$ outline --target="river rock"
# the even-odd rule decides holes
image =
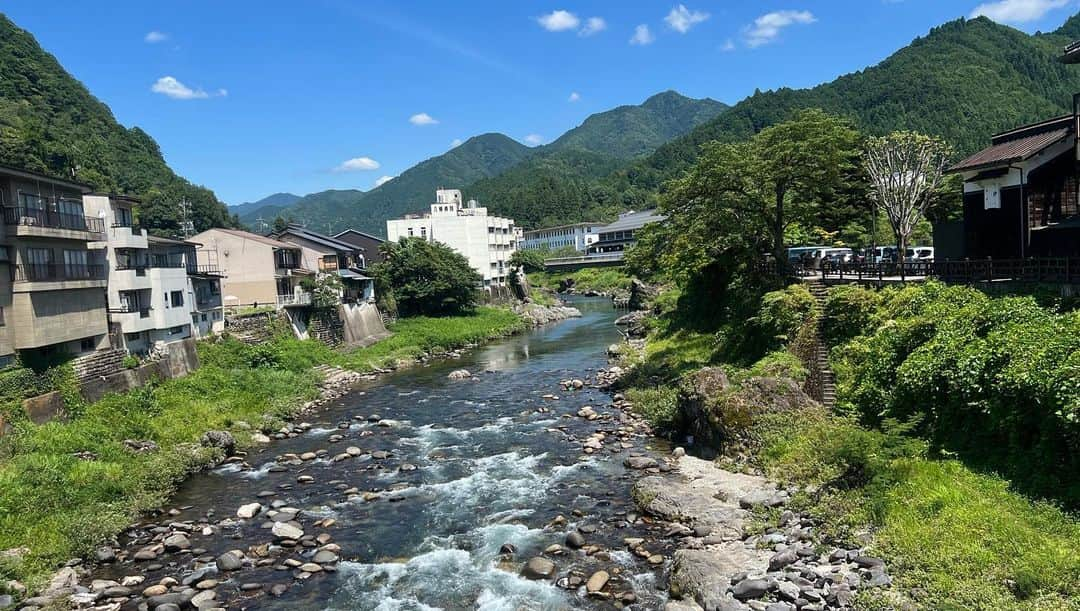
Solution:
[[[582,534],[576,531],[569,532],[565,539],[566,546],[576,549],[580,549],[586,544],[586,540]]]
[[[624,465],[629,468],[637,470],[641,470],[656,467],[660,465],[654,458],[646,456],[629,456],[624,461]]]
[[[104,564],[114,562],[116,558],[114,550],[110,547],[106,546],[98,549],[95,553],[95,557],[98,562]]]
[[[262,433],[253,433],[250,437],[251,442],[253,443],[262,445],[269,444],[271,440],[270,437]]]
[[[217,567],[221,571],[233,571],[241,569],[243,565],[242,557],[236,552],[230,551],[218,556],[215,562]]]
[[[287,522],[275,522],[271,530],[272,533],[277,537],[284,539],[292,539],[297,540],[303,537],[304,533],[303,529]]]
[[[740,600],[745,600],[759,598],[768,592],[770,588],[770,584],[769,580],[762,578],[747,578],[738,582],[732,589],[732,593],[734,597]]]
[[[142,591],[142,595],[147,598],[149,598],[162,595],[168,592],[168,587],[164,585],[158,584],[149,586]]]
[[[234,453],[236,446],[236,441],[232,434],[227,431],[208,431],[202,437],[200,441],[204,447],[219,448],[223,450],[226,456],[230,456]]]
[[[255,503],[251,503],[240,506],[237,511],[237,517],[244,519],[249,519],[260,513],[262,509],[262,505],[256,502]]]
[[[312,557],[312,562],[320,564],[329,564],[336,563],[340,558],[334,553],[328,550],[321,550]]]
[[[458,380],[467,379],[473,376],[468,370],[464,369],[460,369],[451,372],[447,377],[452,380]]]
[[[798,561],[799,557],[795,547],[792,546],[777,553],[770,558],[768,568],[769,572],[778,571]]]
[[[313,562],[308,562],[310,563],[305,563],[298,567],[300,571],[311,573],[315,573],[323,571],[323,567]]]
[[[590,577],[586,583],[587,592],[591,594],[600,592],[607,584],[610,578],[609,572],[602,570],[596,572]]]
[[[12,596],[4,594],[0,594],[0,609],[6,609],[14,606],[14,600]]]
[[[535,557],[530,559],[522,569],[521,574],[524,578],[535,580],[548,580],[553,577],[556,568],[554,563],[546,558],[539,557]]]

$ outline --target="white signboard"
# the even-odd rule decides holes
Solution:
[[[1000,189],[1000,185],[993,183],[985,186],[984,191],[984,209],[988,210],[1001,208]]]

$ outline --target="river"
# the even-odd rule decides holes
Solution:
[[[594,423],[573,415],[585,405],[611,415],[610,397],[594,387],[566,392],[559,382],[572,378],[595,380],[595,372],[606,365],[605,348],[621,338],[613,323],[617,313],[605,299],[575,300],[584,316],[482,346],[462,358],[406,369],[363,384],[338,401],[306,417],[312,428],[303,435],[277,442],[247,457],[247,465],[230,464],[191,478],[180,489],[171,504],[184,509],[168,520],[216,521],[236,515],[237,506],[257,500],[300,509],[307,525],[318,519],[332,518],[337,522],[326,531],[341,548],[337,569],[299,580],[279,565],[247,568],[218,587],[218,599],[236,608],[291,609],[486,609],[656,608],[663,605],[663,565],[654,565],[626,551],[624,537],[650,537],[641,519],[634,525],[629,491],[636,476],[622,466],[628,451],[664,453],[662,442],[643,435],[588,456],[582,452],[582,439],[600,429],[615,434],[619,417]],[[218,534],[194,541],[206,557],[272,540],[267,522],[227,520]],[[563,544],[569,531],[580,530],[600,554],[568,549],[562,554],[546,554],[557,566],[555,581],[533,581],[518,575],[522,565],[554,544]],[[585,587],[568,587],[556,579],[573,574],[584,580],[601,568],[612,575],[606,598],[586,595]],[[349,445],[391,454],[381,461],[368,455],[336,463],[329,459]],[[239,591],[240,583],[291,584],[280,597]],[[329,453],[301,464],[281,465],[275,457],[325,450]],[[147,574],[149,584],[168,574],[178,576],[200,564],[180,564]],[[476,374],[472,380],[450,380],[447,373],[463,367]],[[364,501],[350,488],[378,492],[378,497]],[[296,484],[300,475],[312,476],[314,483]],[[516,549],[511,555],[499,553],[506,543]],[[549,525],[558,515],[567,518],[566,524]],[[345,435],[341,442],[328,442],[330,435]],[[654,552],[670,552],[658,540]]]

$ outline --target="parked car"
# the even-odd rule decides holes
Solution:
[[[837,265],[847,263],[851,263],[854,259],[854,251],[850,248],[825,248],[820,253],[820,257],[823,262],[826,261],[832,265]]]
[[[793,264],[802,262],[807,258],[813,258],[813,253],[818,250],[824,249],[824,246],[802,246],[798,247],[792,247],[787,249],[788,261]]]
[[[879,246],[872,248],[866,248],[864,252],[864,261],[869,263],[878,264],[885,262],[895,262],[896,258],[897,248],[890,246]]]
[[[905,260],[909,262],[933,262],[935,249],[933,247],[923,246],[917,246],[906,250]]]

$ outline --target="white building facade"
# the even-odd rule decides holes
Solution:
[[[580,252],[586,251],[588,246],[596,242],[598,238],[597,228],[602,227],[602,223],[579,223],[574,224],[527,231],[523,235],[524,240],[521,246],[522,250],[556,250],[567,247],[571,247]]]
[[[387,239],[393,241],[399,241],[404,238],[415,237],[444,244],[466,257],[473,269],[482,276],[484,288],[506,286],[510,275],[510,258],[516,250],[521,233],[512,219],[488,215],[487,209],[479,206],[474,199],[463,204],[461,191],[454,189],[441,189],[436,191],[436,202],[430,206],[430,212],[422,216],[387,220]]]

